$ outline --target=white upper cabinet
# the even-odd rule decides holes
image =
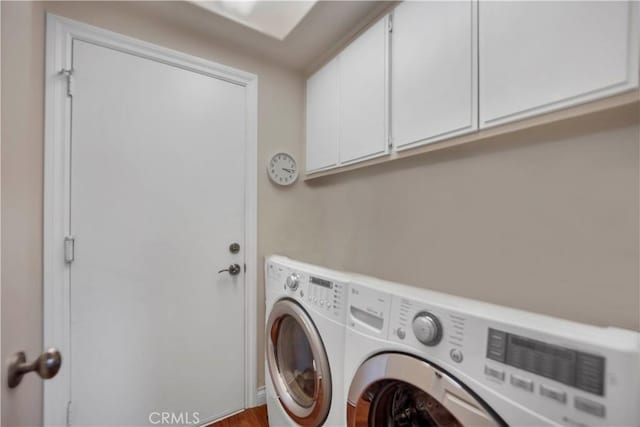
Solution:
[[[387,67],[388,21],[386,16],[371,27],[353,42],[338,56],[339,82],[340,87],[339,94],[339,157],[341,164],[371,158],[388,152],[387,114]]]
[[[488,127],[551,111],[626,91],[638,86],[638,26],[640,19],[637,2],[602,1],[548,2],[539,1],[525,2],[505,2],[481,1],[479,5],[480,127]]]
[[[307,82],[307,174],[355,163],[447,139],[622,93],[638,88],[640,68],[640,1],[509,1],[459,0],[455,1],[406,1],[397,5],[392,13],[372,25]],[[426,151],[432,148],[423,147],[415,151]]]
[[[433,142],[477,130],[477,5],[476,1],[426,2],[403,2],[394,9],[392,20],[393,27],[391,41],[391,127],[394,147],[399,150]]]
[[[339,88],[337,59],[334,59],[317,72],[307,81],[306,118],[306,171],[310,172],[325,169],[337,165],[338,161],[338,137],[339,129],[338,125],[339,103],[338,88]]]

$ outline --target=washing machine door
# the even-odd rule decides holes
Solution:
[[[331,403],[331,378],[328,358],[320,335],[308,314],[298,303],[289,299],[283,299],[274,304],[267,323],[267,362],[270,375],[281,405],[293,420],[303,426],[319,426],[326,419]]]
[[[355,375],[350,387],[347,405],[347,427],[416,427],[437,426],[466,427],[500,426],[505,424],[496,416],[491,414],[480,401],[463,387],[452,377],[430,364],[413,356],[395,353],[385,353],[371,358],[361,365]]]

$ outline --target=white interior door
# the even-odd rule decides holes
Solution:
[[[70,268],[71,344],[70,364],[72,425],[146,425],[161,418],[153,413],[169,412],[182,417],[182,424],[210,419],[244,407],[244,274],[217,273],[232,263],[244,264],[243,250],[233,255],[228,248],[233,241],[244,247],[244,221],[245,87],[131,54],[76,40],[73,45],[74,84],[72,105],[70,230],[75,239],[75,258]]]

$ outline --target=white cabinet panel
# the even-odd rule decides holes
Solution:
[[[628,90],[638,86],[638,3],[613,1],[593,2],[588,1],[566,2],[503,2],[481,1],[479,7],[480,109],[480,127],[487,127],[555,110]]]
[[[371,27],[343,51],[338,57],[340,81],[339,157],[341,164],[373,157],[388,152],[387,145],[387,61],[386,48],[388,39],[387,18],[384,18]]]
[[[338,139],[339,89],[337,60],[334,59],[313,75],[307,82],[306,141],[306,171],[310,172],[334,166],[338,163]]]
[[[477,22],[475,1],[453,2],[404,2],[393,11],[393,31],[391,41],[391,115],[394,146],[398,149],[409,148],[477,130]]]

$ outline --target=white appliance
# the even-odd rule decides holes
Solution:
[[[345,395],[347,399],[346,426],[493,426],[498,425],[527,426],[560,425],[576,427],[597,425],[640,426],[640,333],[620,329],[595,327],[359,276],[355,276],[349,285],[347,304],[347,327],[345,345]]]
[[[345,326],[345,306],[347,277],[340,273],[277,256],[270,256],[265,261],[266,303],[266,389],[269,423],[271,427],[296,426],[343,426],[345,405],[343,377]]]

